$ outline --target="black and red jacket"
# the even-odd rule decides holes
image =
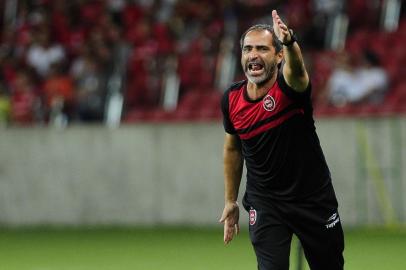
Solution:
[[[257,100],[250,100],[247,94],[247,82],[243,81],[233,84],[224,94],[221,105],[224,118],[222,119],[226,133],[237,135],[241,139],[242,153],[247,169],[247,181],[246,194],[252,198],[265,198],[285,200],[292,200],[310,197],[325,188],[331,185],[330,173],[316,133],[313,117],[313,111],[311,103],[311,85],[302,93],[296,92],[288,86],[280,72],[276,81],[264,97]]]

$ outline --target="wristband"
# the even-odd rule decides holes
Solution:
[[[281,44],[287,47],[291,46],[293,43],[297,41],[296,36],[293,31],[292,29],[289,29],[290,34],[291,38],[290,41],[286,42],[285,43],[281,41]]]

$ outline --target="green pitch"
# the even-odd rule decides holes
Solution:
[[[211,269],[218,270],[241,270],[256,269],[255,257],[249,242],[247,232],[243,231],[228,247],[222,244],[222,228],[203,229],[193,228],[169,228],[139,229],[66,229],[0,230],[0,269],[9,270],[131,270],[206,270]],[[369,230],[346,230],[346,249],[345,253],[346,269],[366,269],[370,270],[395,269],[406,269],[406,230]],[[295,269],[296,247],[294,242],[291,259],[292,263],[291,269]]]

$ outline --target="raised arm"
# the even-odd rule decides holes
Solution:
[[[224,145],[224,173],[225,195],[225,206],[221,217],[220,222],[224,224],[224,243],[227,244],[232,240],[234,235],[239,233],[239,207],[237,203],[238,193],[242,175],[243,165],[243,161],[241,151],[240,139],[236,135],[226,134]]]
[[[276,35],[281,42],[286,45],[283,46],[283,51],[285,62],[283,69],[283,74],[286,81],[289,86],[297,92],[301,92],[305,91],[309,83],[309,79],[308,74],[305,67],[302,55],[301,50],[297,42],[290,43],[293,41],[292,33],[286,25],[281,19],[275,9],[272,12],[274,30]]]

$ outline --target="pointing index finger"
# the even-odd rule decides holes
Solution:
[[[276,10],[272,10],[272,17],[274,18],[278,16],[277,11]]]

